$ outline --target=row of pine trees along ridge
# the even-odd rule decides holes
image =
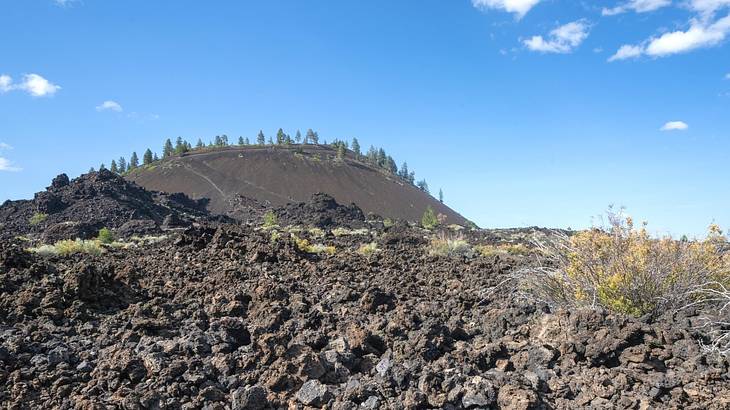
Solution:
[[[310,144],[319,145],[319,136],[317,132],[309,128],[303,137],[299,129],[293,138],[280,128],[277,132],[275,140],[271,137],[266,138],[262,130],[258,132],[255,144],[250,143],[249,138],[239,137],[236,144],[230,143],[227,135],[218,135],[206,145],[200,137],[194,146],[182,137],[178,137],[174,145],[169,137],[164,143],[162,150],[162,159],[208,148],[214,148],[232,146],[266,146]],[[371,146],[364,154],[357,138],[353,138],[351,143],[337,139],[328,144],[325,139],[322,144],[336,148],[337,160],[344,160],[349,149],[355,159],[377,167],[392,175],[397,176],[425,192],[430,193],[428,185],[425,179],[415,181],[415,172],[408,169],[408,165],[405,161],[399,168],[392,156],[388,155],[384,149]],[[109,170],[120,175],[124,175],[138,168],[151,166],[161,158],[148,147],[143,154],[141,164],[137,153],[133,152],[127,162],[124,156],[111,160]],[[439,200],[443,203],[443,191],[439,189]],[[98,169],[106,169],[106,165],[102,163]],[[95,171],[92,166],[90,172]]]

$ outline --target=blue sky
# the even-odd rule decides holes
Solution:
[[[272,136],[280,126],[290,133],[313,127],[325,139],[358,137],[362,144],[381,146],[427,181],[434,193],[443,188],[447,203],[483,227],[524,226],[585,227],[610,204],[624,205],[637,220],[648,220],[653,231],[700,235],[712,221],[730,229],[730,184],[727,171],[730,157],[730,0],[643,0],[583,2],[525,0],[221,1],[104,1],[4,0],[0,9],[0,200],[30,198],[61,171],[74,177],[103,162],[150,147],[159,152],[165,138],[209,139],[219,134],[254,138],[259,129]]]

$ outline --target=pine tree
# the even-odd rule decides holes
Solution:
[[[241,146],[245,145],[244,140],[242,136],[239,136],[238,143],[239,146]]]
[[[245,141],[245,145],[248,146],[250,145],[250,142],[248,137],[246,137],[244,143]]]
[[[119,171],[117,164],[115,160],[112,160],[111,163],[110,167],[110,171],[114,173],[118,173]],[[103,163],[100,168],[101,169],[103,169],[104,165]]]
[[[257,138],[257,144],[263,146],[265,143],[265,136],[262,130],[259,131]]]
[[[174,154],[174,149],[172,145],[171,140],[168,138],[165,143],[163,147],[163,158],[166,158]]]
[[[297,144],[301,143],[302,137],[301,133],[298,129],[295,135],[295,140]]]
[[[229,145],[228,138],[228,136],[224,134],[221,138],[221,146],[223,146],[224,147]]]
[[[406,162],[404,162],[401,167],[399,174],[402,178],[408,180],[409,176],[409,173],[408,166]]]
[[[217,135],[214,140],[214,146],[217,147],[221,147],[223,144],[223,139],[219,136]]]
[[[277,132],[276,139],[276,141],[277,145],[281,145],[285,143],[286,140],[286,136],[282,129],[283,128],[279,128]]]
[[[199,138],[196,144],[196,149],[200,149],[205,147],[205,145],[201,138]]]
[[[373,146],[371,145],[369,149],[368,150],[366,157],[368,162],[373,165],[377,165],[378,153],[377,149]]]
[[[438,218],[432,208],[428,206],[422,217],[421,224],[424,228],[429,229],[435,228],[439,223]]]
[[[95,172],[95,170],[93,166],[89,169],[89,171],[87,172],[91,173]]]
[[[394,159],[390,156],[388,156],[386,162],[386,170],[392,174],[397,175],[398,171],[398,169]]]
[[[105,164],[103,163],[101,163],[99,167],[99,171],[101,171],[106,170]]]
[[[345,144],[341,142],[340,141],[337,145],[337,158],[340,160],[344,160],[346,151]]]
[[[148,166],[146,165],[150,165],[153,161],[153,156],[152,151],[148,148],[143,155],[143,165]]]
[[[440,187],[439,192],[439,200],[442,204],[444,201],[444,197],[442,189]]]
[[[274,142],[270,136],[268,140],[268,145],[269,145],[273,146],[274,144]]]
[[[127,163],[124,157],[120,157],[118,161],[118,166],[119,172],[120,174],[124,174],[127,170]]]
[[[377,164],[381,167],[386,167],[387,157],[387,156],[384,149],[382,148],[381,147],[378,151],[377,156]]]
[[[178,155],[184,153],[188,151],[188,143],[181,138],[183,137],[178,137],[176,141],[176,144],[174,149],[174,153]]]
[[[158,157],[157,153],[154,153],[153,157],[153,161],[159,161],[159,157]]]
[[[411,171],[408,176],[407,179],[409,183],[414,184],[415,180],[415,172]]]
[[[129,166],[129,170],[132,170],[138,167],[139,165],[139,160],[137,155],[136,152],[133,152],[130,158]]]
[[[306,140],[312,143],[313,144],[318,144],[319,140],[318,134],[311,129],[308,129],[307,133],[306,134]]]
[[[354,153],[355,157],[359,159],[361,155],[361,148],[359,142],[357,138],[354,138],[353,137],[351,146]]]
[[[423,179],[418,181],[417,186],[418,188],[427,193],[429,193],[429,190],[428,185],[425,179]]]

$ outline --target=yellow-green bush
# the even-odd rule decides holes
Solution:
[[[632,220],[619,214],[609,214],[610,227],[579,232],[552,249],[552,268],[542,268],[537,290],[548,300],[574,305],[601,306],[620,313],[639,315],[669,309],[680,308],[703,297],[699,290],[709,283],[730,284],[730,278],[728,258],[721,250],[726,241],[718,227],[712,226],[706,239],[699,241],[677,241],[670,237],[654,238],[649,235],[645,226],[635,228]]]
[[[37,225],[45,221],[48,217],[49,216],[45,213],[40,213],[40,212],[33,214],[29,220],[29,224],[33,226]]]
[[[471,256],[473,252],[471,245],[459,235],[455,236],[448,236],[443,234],[431,239],[429,246],[429,254],[431,255],[449,257]]]
[[[100,229],[98,233],[97,240],[101,242],[103,244],[111,244],[115,241],[115,237],[111,230],[105,227],[101,229]]]
[[[421,223],[422,227],[428,229],[432,229],[439,225],[439,221],[433,209],[429,205],[422,216]]]
[[[73,254],[82,253],[93,255],[98,255],[103,254],[104,250],[99,241],[93,240],[85,240],[77,239],[75,240],[65,240],[59,241],[52,245],[42,245],[36,248],[29,249],[29,251],[45,256],[55,255],[62,256],[68,256]]]
[[[487,257],[497,255],[503,255],[507,254],[517,256],[526,256],[530,254],[530,248],[529,248],[523,244],[502,244],[500,245],[479,245],[475,246],[475,250],[482,256]]]
[[[294,240],[295,244],[300,251],[308,253],[315,254],[325,253],[329,255],[334,255],[337,249],[333,246],[328,246],[321,244],[312,244],[306,239],[297,237],[297,236],[292,234],[292,239]]]
[[[370,243],[361,245],[358,250],[358,254],[359,253],[365,256],[370,256],[380,251],[376,242],[372,242]]]
[[[263,227],[269,229],[267,228],[272,228],[278,226],[278,220],[275,213],[272,211],[267,211],[264,216]]]

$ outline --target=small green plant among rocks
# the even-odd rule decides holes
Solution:
[[[111,230],[105,227],[101,229],[100,228],[97,238],[97,240],[103,244],[109,245],[115,242],[115,236]]]
[[[38,212],[38,213],[33,214],[31,218],[29,220],[29,224],[33,226],[35,226],[45,221],[48,217],[47,213],[42,213]]]
[[[312,254],[316,254],[325,253],[329,255],[334,255],[337,249],[333,246],[328,246],[321,244],[312,244],[306,239],[297,237],[297,236],[292,234],[292,238],[300,251]]]
[[[438,218],[433,209],[429,206],[428,206],[422,217],[421,221],[421,225],[425,228],[430,230],[438,226],[439,222]]]
[[[267,229],[274,228],[272,227],[278,226],[278,220],[276,215],[273,211],[269,211],[265,213],[264,218],[263,227]]]
[[[358,253],[365,256],[370,256],[380,251],[376,242],[372,242],[370,243],[361,245],[358,250]]]

